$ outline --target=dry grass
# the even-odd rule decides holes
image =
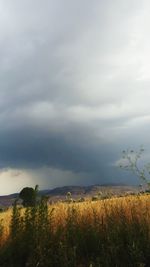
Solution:
[[[43,205],[33,209],[29,209],[29,213],[24,209],[18,209],[18,213],[12,215],[12,209],[0,214],[0,220],[2,220],[3,231],[1,231],[1,247],[8,243],[5,253],[1,252],[1,266],[7,266],[10,261],[13,267],[27,266],[31,267],[36,265],[38,261],[39,267],[76,267],[80,266],[89,267],[91,263],[93,267],[106,267],[110,266],[114,267],[125,267],[130,266],[134,267],[143,266],[148,267],[150,260],[150,195],[138,195],[136,196],[130,196],[94,201],[87,201],[80,203],[65,203],[59,202],[53,205],[49,205],[47,210],[47,206]],[[3,256],[7,264],[3,265]],[[13,219],[13,233],[12,230],[12,217]],[[11,256],[8,262],[8,253]]]
[[[109,199],[93,201],[87,201],[80,203],[65,203],[59,202],[49,206],[49,212],[53,211],[53,222],[55,226],[60,225],[65,225],[68,214],[68,207],[71,211],[73,208],[76,212],[76,215],[79,223],[86,217],[88,223],[92,223],[94,219],[93,213],[100,221],[103,217],[104,222],[110,214],[114,213],[114,216],[116,216],[116,222],[120,215],[121,211],[129,222],[132,220],[132,216],[133,212],[134,212],[139,220],[144,217],[145,220],[150,220],[150,195],[139,195],[137,196],[117,197]],[[12,208],[0,214],[0,220],[4,228],[5,240],[9,235],[10,230],[9,228],[11,220],[12,214]],[[21,214],[24,215],[24,209],[22,209]]]

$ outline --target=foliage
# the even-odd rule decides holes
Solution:
[[[130,171],[139,178],[140,182],[145,183],[149,188],[150,186],[150,163],[148,163],[143,166],[140,164],[139,160],[140,160],[142,155],[144,151],[144,149],[141,145],[141,148],[137,151],[127,149],[122,151],[122,161],[120,165],[119,166],[120,168],[125,170]],[[142,188],[142,184],[140,184],[141,189]]]
[[[66,197],[66,201],[70,203],[71,202],[73,202],[72,196],[71,192],[67,192]]]
[[[38,185],[36,185],[35,188],[36,189],[34,189],[30,187],[26,187],[22,189],[19,195],[19,199],[20,197],[23,201],[23,205],[24,207],[35,206],[37,201],[38,187]]]

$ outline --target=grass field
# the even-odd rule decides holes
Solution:
[[[48,206],[46,200],[42,200],[38,206],[31,208],[23,209],[16,206],[6,212],[0,214],[1,225],[0,230],[1,239],[0,240],[0,266],[19,267],[29,266],[49,267],[109,267],[127,267],[133,266],[146,267],[150,266],[150,195],[139,195],[137,196],[132,196],[108,199],[99,201],[86,201],[82,203],[59,203]]]

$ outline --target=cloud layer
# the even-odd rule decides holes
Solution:
[[[121,150],[129,146],[138,147],[141,143],[149,149],[150,111],[149,99],[150,95],[150,65],[149,50],[150,44],[149,15],[150,5],[148,1],[139,1],[135,0],[122,2],[118,0],[113,1],[72,1],[66,0],[46,1],[22,0],[6,1],[2,0],[0,4],[0,56],[1,60],[0,69],[0,165],[3,175],[8,178],[5,185],[11,189],[11,177],[14,170],[20,171],[25,182],[25,173],[29,174],[31,184],[38,182],[43,187],[55,186],[64,184],[103,183],[111,181],[119,181],[120,174],[114,167],[114,163],[120,156]],[[41,172],[41,181],[36,175]],[[125,178],[120,177],[121,181]]]

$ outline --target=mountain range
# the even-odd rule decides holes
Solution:
[[[39,195],[44,195],[49,196],[52,201],[64,200],[66,196],[67,193],[70,192],[73,198],[76,199],[80,197],[91,197],[99,193],[99,192],[106,193],[104,192],[110,193],[114,195],[121,195],[123,194],[137,192],[139,187],[135,186],[128,185],[122,184],[95,184],[97,185],[79,186],[69,186],[57,187],[53,189],[49,189],[41,190],[39,191]],[[15,193],[8,195],[0,196],[0,207],[5,207],[12,206],[12,205],[14,201],[19,195],[19,193]]]

